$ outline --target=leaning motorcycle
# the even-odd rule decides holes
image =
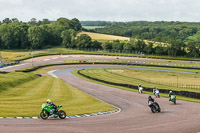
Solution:
[[[149,101],[149,105],[148,105],[151,109],[152,113],[159,112],[161,111],[159,104],[156,102]]]
[[[176,104],[176,95],[171,95],[170,100],[172,102],[175,104]]]
[[[41,110],[40,117],[44,120],[46,120],[48,117],[53,115],[54,118],[58,118],[59,117],[61,119],[65,119],[66,118],[66,114],[65,111],[62,110],[58,111],[62,106],[63,105],[59,105],[57,108],[57,110],[54,109],[53,106],[54,105],[48,106],[44,104],[43,104],[41,108],[42,112]]]

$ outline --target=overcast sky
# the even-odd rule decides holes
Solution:
[[[60,17],[65,17],[71,19],[76,17],[80,20],[95,20],[118,21],[136,21],[140,20],[155,21],[191,21],[200,22],[200,0],[0,0],[0,20],[7,18],[17,18],[23,21],[28,21],[32,18],[36,18],[38,20],[42,20],[43,18],[47,18],[50,20],[55,20]]]

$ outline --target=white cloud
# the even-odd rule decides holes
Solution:
[[[60,17],[73,18],[75,17],[81,20],[100,20],[121,21],[133,21],[138,20],[161,21],[163,20],[168,21],[174,20],[175,21],[200,21],[199,13],[200,11],[199,4],[200,6],[200,0],[157,0],[159,1],[153,0],[96,0],[0,0],[0,13],[1,11],[0,20],[1,20],[7,17],[12,18],[18,18],[19,20],[28,21],[34,17],[40,19],[47,18],[51,20],[54,20]]]
[[[0,4],[6,4],[19,5],[23,4],[23,0],[0,0]]]

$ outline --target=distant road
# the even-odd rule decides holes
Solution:
[[[0,68],[0,71],[12,71],[22,69],[28,67],[41,65],[53,63],[60,63],[64,61],[71,60],[87,60],[92,59],[99,60],[119,60],[134,61],[146,62],[163,63],[168,64],[170,61],[170,63],[179,64],[191,64],[200,65],[200,62],[195,61],[197,62],[184,61],[168,60],[156,59],[146,58],[128,57],[118,57],[118,59],[117,58],[116,56],[111,56],[93,55],[59,55],[56,55],[52,56],[44,56],[31,59],[26,60],[21,64],[13,66],[6,67],[4,68]]]

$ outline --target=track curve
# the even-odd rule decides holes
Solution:
[[[48,121],[40,120],[0,120],[0,132],[13,132],[17,133],[26,132],[52,132],[84,133],[102,133],[100,132],[119,133],[123,132],[126,133],[165,133],[172,132],[191,133],[195,133],[200,132],[200,104],[183,101],[177,101],[177,106],[170,103],[167,98],[160,98],[155,100],[161,105],[161,113],[151,113],[150,109],[147,104],[147,99],[148,95],[144,94],[140,95],[137,93],[119,89],[98,84],[86,81],[70,73],[72,70],[84,68],[92,68],[85,66],[83,67],[76,67],[65,69],[61,69],[54,72],[55,75],[64,81],[81,90],[108,103],[117,106],[123,110],[119,113],[100,116],[80,118],[73,119],[59,120],[46,120]]]

